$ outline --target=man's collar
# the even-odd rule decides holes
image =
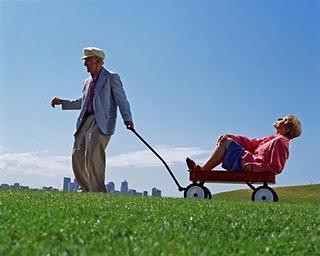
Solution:
[[[103,69],[103,68],[102,66],[99,72],[95,78],[93,73],[91,73],[91,76],[93,80],[97,80],[99,77]]]

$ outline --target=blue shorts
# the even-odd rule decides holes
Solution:
[[[227,170],[234,171],[241,171],[241,156],[243,155],[244,151],[244,149],[239,144],[234,141],[232,141],[229,145],[229,146],[224,156],[223,162],[222,163],[222,167]]]

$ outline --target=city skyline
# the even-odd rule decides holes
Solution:
[[[107,193],[119,193],[123,194],[140,195],[148,195],[148,191],[147,190],[143,190],[143,192],[137,192],[136,189],[130,188],[129,189],[128,181],[124,180],[125,181],[122,181],[120,186],[120,190],[116,190],[115,182],[111,181],[105,184],[105,185],[107,189]],[[64,177],[63,180],[63,187],[62,191],[76,192],[77,191],[82,189],[74,177],[72,183],[70,177]],[[151,190],[151,195],[157,194],[155,195],[161,195],[161,190],[160,190],[155,187],[154,186]]]
[[[125,180],[121,182],[121,189],[116,191],[114,181],[111,181],[106,184],[105,184],[107,189],[107,193],[118,194],[128,195],[139,196],[148,196],[148,192],[149,191],[145,190],[141,192],[136,191],[136,189],[130,188],[128,186],[128,182]],[[72,183],[70,177],[63,177],[62,189],[60,190],[51,186],[43,186],[40,190],[53,191],[75,192],[80,192],[80,187],[78,183],[74,177]],[[11,185],[6,183],[0,183],[0,188],[3,189],[35,189],[28,186],[21,185],[19,182],[16,182]],[[160,190],[155,187],[154,186],[151,190],[151,195],[153,196],[157,196],[161,197],[161,190]]]
[[[38,189],[46,191],[58,191],[60,190],[51,186],[44,186],[41,188],[34,188],[20,184],[19,182],[16,182],[11,185],[7,183],[0,183],[0,189],[24,189],[22,190],[29,189]]]

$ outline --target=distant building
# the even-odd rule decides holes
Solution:
[[[13,185],[5,184],[4,183],[0,185],[0,188],[5,189],[29,189],[29,186],[24,186],[19,183],[14,183]]]
[[[14,189],[19,189],[20,187],[20,183],[14,183],[13,186]]]
[[[161,190],[157,189],[158,188],[153,188],[152,191],[152,196],[156,196],[161,197]]]
[[[76,179],[74,179],[74,191],[77,192],[80,188],[80,186]]]
[[[42,190],[47,191],[55,191],[56,189],[51,186],[47,187],[46,186],[42,187]]]
[[[80,186],[76,179],[74,179],[74,182],[70,182],[68,185],[68,191],[71,192],[77,192],[80,188]]]
[[[1,183],[1,188],[6,189],[10,188],[10,185],[8,184],[3,183],[2,185]]]
[[[121,184],[121,189],[120,190],[122,194],[127,194],[128,192],[128,182],[127,181],[123,181]]]
[[[107,192],[112,193],[115,191],[115,186],[114,182],[110,182],[106,185],[107,191]]]
[[[75,184],[72,182],[71,181],[68,185],[68,190],[66,191],[73,192],[75,191]]]
[[[68,177],[64,177],[63,184],[63,191],[69,191],[68,188],[70,182],[71,184],[71,179]]]
[[[63,184],[63,191],[68,192],[77,192],[80,188],[80,186],[76,179],[74,179],[74,182],[71,182],[71,178],[67,177],[64,177]]]
[[[148,196],[148,191],[143,191],[143,196]]]
[[[129,195],[131,195],[135,196],[136,194],[137,193],[135,189],[129,189],[128,192]]]

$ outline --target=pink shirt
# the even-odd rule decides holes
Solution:
[[[241,157],[241,163],[243,167],[247,165],[252,166],[254,172],[267,171],[271,171],[277,173],[281,173],[289,156],[289,138],[279,134],[268,136],[269,137],[251,139],[243,136],[233,135],[227,135],[231,138],[245,149],[244,153]]]

